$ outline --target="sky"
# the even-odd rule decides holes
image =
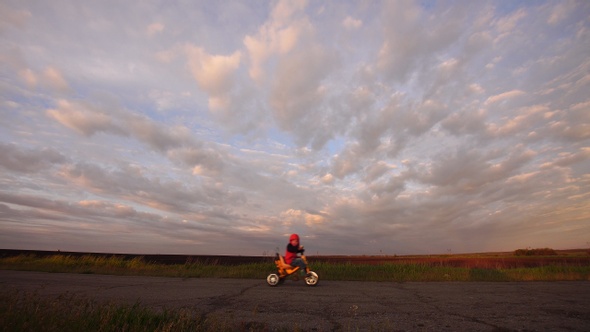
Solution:
[[[0,248],[144,254],[268,255],[283,251],[291,233],[298,233],[309,255],[388,255],[468,253],[537,248],[569,249],[590,247],[590,1],[146,1],[50,1],[0,0]]]

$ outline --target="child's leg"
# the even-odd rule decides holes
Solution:
[[[306,265],[304,261],[300,258],[296,258],[292,260],[291,266],[296,266],[300,268],[300,273],[302,274],[306,274]]]

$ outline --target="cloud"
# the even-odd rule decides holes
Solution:
[[[23,9],[14,9],[9,6],[4,4],[0,4],[0,21],[0,34],[11,28],[18,28],[22,29],[30,18],[32,14],[28,11]]]
[[[303,223],[308,226],[312,226],[320,224],[327,222],[325,217],[320,213],[316,213],[299,210],[290,209],[281,213],[281,217],[287,225],[291,225],[299,223]]]
[[[586,49],[590,39],[587,2],[527,3],[472,2],[459,6],[443,2],[347,2],[279,1],[251,6],[227,1],[162,7],[163,3],[123,4],[115,8],[96,1],[73,7],[64,2],[59,11],[48,11],[42,4],[13,2],[0,4],[0,71],[3,81],[0,97],[0,243],[13,248],[112,252],[256,255],[284,247],[288,234],[299,232],[307,249],[322,254],[410,254],[452,252],[508,251],[523,247],[570,248],[584,246],[590,234],[588,206],[590,191],[588,142],[590,63]]]
[[[181,125],[175,126],[163,126],[150,120],[140,116],[132,116],[123,119],[123,120],[131,135],[140,141],[162,152],[172,149],[192,144],[192,139],[189,130],[185,127]]]
[[[52,90],[57,92],[64,93],[69,91],[69,87],[67,82],[63,76],[62,72],[56,68],[52,67],[46,67],[42,73],[35,73],[32,69],[28,68],[24,68],[19,71],[19,75],[21,79],[25,82],[28,87],[32,88],[36,88],[41,84],[46,87]]]
[[[36,74],[30,69],[24,69],[19,72],[19,75],[26,84],[30,87],[35,87],[38,83],[38,78]]]
[[[564,21],[568,17],[571,12],[575,10],[575,1],[565,1],[567,2],[560,3],[552,8],[550,17],[547,22],[551,25],[556,25]]]
[[[524,94],[525,94],[525,92],[518,90],[514,90],[510,91],[504,92],[503,93],[496,95],[488,97],[486,101],[485,100],[485,104],[490,104],[497,103],[502,101],[520,96]]]
[[[231,55],[227,56],[217,55],[210,55],[206,53],[200,48],[188,44],[185,48],[188,58],[188,65],[192,73],[200,88],[209,94],[209,107],[213,110],[229,108],[232,100],[228,99],[228,95],[233,86],[233,73],[239,68],[241,56],[239,52],[235,52]]]
[[[181,148],[172,150],[168,153],[168,157],[172,160],[177,160],[182,163],[193,168],[193,174],[204,176],[218,176],[223,171],[224,165],[223,156],[217,150],[210,148],[206,148],[202,146],[196,145],[192,147]]]
[[[482,109],[477,110],[463,110],[451,114],[441,122],[442,127],[455,135],[461,136],[468,135],[480,135],[486,131],[486,123],[487,113]]]
[[[72,103],[67,100],[61,99],[63,100],[58,100],[56,109],[47,109],[47,115],[65,126],[87,136],[93,135],[99,132],[109,132],[122,135],[125,135],[125,130],[116,124],[110,116],[98,110],[94,110],[89,106],[79,103],[74,102]]]
[[[65,126],[85,136],[91,136],[101,132],[126,137],[133,137],[142,142],[162,152],[175,148],[178,148],[188,144],[192,144],[190,134],[186,128],[182,126],[164,126],[154,122],[144,117],[133,114],[127,113],[123,110],[119,110],[111,111],[96,105],[87,105],[83,103],[75,102],[71,102],[67,100],[59,100],[57,103],[58,109],[48,109],[46,112],[48,116]]]
[[[66,81],[63,77],[60,71],[59,72],[56,68],[50,67],[49,67],[45,69],[44,73],[43,73],[49,85],[53,88],[59,91],[67,91],[68,89],[68,85]]]
[[[386,4],[383,9],[384,22],[383,27],[384,40],[377,56],[377,68],[388,82],[405,82],[409,77],[410,73],[425,67],[439,54],[459,40],[464,29],[460,28],[465,18],[466,13],[456,7],[436,17],[426,17],[416,2],[406,2],[391,2]],[[423,24],[428,21],[428,28]]]
[[[556,159],[550,162],[541,165],[541,168],[544,169],[556,167],[566,167],[585,162],[590,159],[590,148],[584,147],[577,151],[570,153],[563,153],[559,155]]]
[[[266,62],[272,57],[277,54],[281,55],[286,54],[293,50],[299,42],[300,36],[308,28],[308,24],[307,20],[297,17],[306,6],[307,1],[283,1],[278,2],[271,12],[270,18],[259,29],[255,36],[248,35],[243,39],[244,44],[248,51],[251,64],[249,71],[250,78],[256,82],[260,83],[264,81],[266,76],[265,72]]]
[[[519,21],[523,20],[527,15],[527,11],[521,8],[512,13],[508,15],[495,20],[494,25],[493,23],[495,29],[500,32],[500,37],[504,37],[506,33],[510,33],[514,31]]]
[[[343,27],[347,29],[351,29],[351,30],[360,28],[362,25],[362,21],[358,19],[356,19],[350,16],[347,16],[342,22]]]
[[[153,36],[158,33],[160,33],[165,30],[165,25],[161,23],[158,22],[150,24],[147,28],[147,32],[148,36]]]
[[[514,151],[511,155],[505,156],[499,155],[498,151],[493,151],[487,155],[482,155],[475,150],[457,150],[453,154],[445,153],[436,159],[437,163],[432,165],[421,172],[420,180],[428,184],[433,184],[440,188],[451,186],[456,189],[470,191],[476,190],[480,187],[489,183],[510,177],[512,173],[517,172],[523,167],[534,157],[535,153],[529,150],[524,150],[521,148]],[[491,160],[498,160],[492,163]]]
[[[326,134],[324,125],[329,125],[322,120],[318,121],[316,110],[321,109],[326,92],[322,82],[334,66],[334,58],[319,45],[313,45],[310,49],[296,53],[284,58],[277,66],[277,75],[272,88],[269,103],[274,117],[281,128],[294,134],[297,138],[301,145],[306,145],[315,138],[320,141],[313,145],[321,147],[327,140],[322,134]]]
[[[12,172],[32,173],[42,171],[53,166],[66,162],[67,158],[57,151],[53,149],[49,148],[26,150],[21,150],[16,144],[4,144],[0,143],[0,166]]]
[[[147,206],[154,209],[166,212],[185,213],[193,213],[200,210],[198,206],[207,202],[216,191],[203,192],[199,187],[188,188],[176,181],[164,181],[146,178],[143,174],[133,167],[128,167],[111,170],[102,168],[96,165],[81,163],[66,166],[60,171],[63,179],[96,194],[109,193],[115,197],[125,198],[133,202]]]

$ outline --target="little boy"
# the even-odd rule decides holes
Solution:
[[[289,239],[289,243],[286,248],[285,259],[285,263],[294,267],[299,266],[301,275],[306,275],[306,264],[301,258],[296,255],[299,253],[304,253],[304,248],[299,243],[299,236],[296,234],[292,234]]]

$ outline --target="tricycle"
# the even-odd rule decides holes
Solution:
[[[289,276],[296,275],[296,273],[300,272],[300,267],[297,266],[295,267],[285,263],[284,258],[277,252],[275,256],[274,262],[277,268],[277,273],[272,273],[267,276],[267,281],[268,285],[274,287],[283,283]],[[307,260],[305,255],[301,254],[300,257],[305,263],[306,267],[306,272],[304,277],[305,283],[309,286],[316,286],[319,281],[319,277],[317,273],[310,270]]]

